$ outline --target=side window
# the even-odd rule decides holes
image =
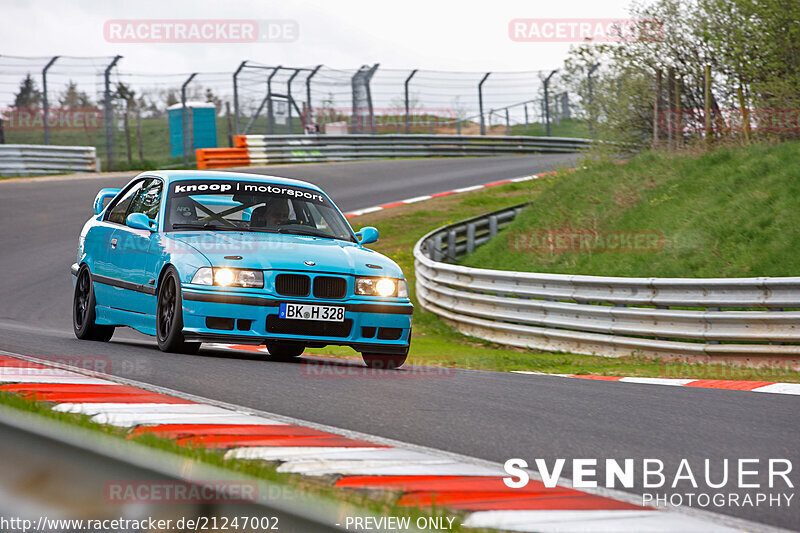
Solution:
[[[108,213],[106,220],[120,224],[125,224],[127,213],[133,199],[140,191],[144,182],[145,181],[139,181],[130,188],[123,196],[112,208]]]
[[[162,188],[162,184],[161,180],[154,178],[144,180],[143,185],[132,201],[128,214],[135,213],[143,213],[153,220],[157,219],[159,211]]]

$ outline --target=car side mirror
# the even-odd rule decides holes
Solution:
[[[152,232],[154,231],[154,221],[153,221],[143,213],[131,213],[126,220],[126,225],[132,228],[146,230]]]
[[[105,200],[115,197],[119,193],[121,189],[117,188],[104,188],[99,191],[95,199],[93,204],[94,214],[97,215],[101,213],[104,209],[104,205]]]
[[[374,227],[369,226],[363,228],[355,234],[361,244],[369,244],[378,241],[379,235],[378,230]]]

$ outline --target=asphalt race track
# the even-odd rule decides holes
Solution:
[[[597,458],[601,477],[605,458],[659,459],[674,470],[682,458],[687,458],[696,476],[702,479],[706,457],[718,466],[724,458],[730,459],[733,488],[737,458],[785,458],[800,466],[800,413],[797,396],[681,387],[670,387],[476,371],[458,371],[417,375],[405,369],[405,378],[313,377],[304,364],[268,362],[255,354],[203,348],[198,356],[159,353],[154,339],[128,330],[118,330],[110,344],[76,340],[71,329],[72,288],[69,267],[74,260],[79,229],[90,215],[93,197],[101,187],[120,186],[136,173],[125,178],[0,181],[0,349],[49,359],[109,361],[109,373],[193,394],[310,421],[500,462],[513,457],[549,459]],[[544,155],[538,156],[462,159],[441,159],[297,165],[249,170],[310,180],[322,186],[345,211],[458,188],[570,166],[576,156]],[[727,507],[713,511],[794,530],[800,523],[800,502],[793,501],[791,507]],[[762,491],[769,493],[765,464],[760,466]],[[361,361],[340,361],[341,365],[361,368]],[[637,486],[632,492],[641,492],[641,474],[637,465]]]

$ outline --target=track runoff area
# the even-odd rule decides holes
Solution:
[[[748,480],[766,469],[772,491],[743,495],[695,491],[685,494],[658,495],[658,490],[684,480],[713,487],[716,480],[691,471],[687,464],[667,465],[661,460],[606,459],[606,478],[596,476],[597,459],[550,460],[535,459],[535,472],[524,458],[513,458],[501,464],[286,417],[229,404],[29,356],[0,352],[0,390],[50,404],[55,412],[84,414],[99,424],[127,429],[131,435],[152,434],[186,446],[220,451],[225,458],[278,463],[278,471],[328,480],[341,489],[396,494],[398,507],[435,508],[446,513],[412,519],[403,515],[378,517],[344,516],[338,525],[349,531],[451,530],[455,525],[465,528],[485,528],[524,532],[592,531],[597,532],[678,532],[691,533],[780,530],[741,520],[681,507],[676,498],[695,498],[698,506],[730,504],[754,505],[774,500],[776,504],[789,504],[795,495],[780,488],[791,486],[791,463],[786,460],[738,460],[724,474]],[[144,484],[121,481],[111,484],[107,495],[113,502],[181,497],[164,492],[164,483]],[[636,476],[644,476],[649,491],[638,498],[617,489],[634,486]],[[262,350],[258,347],[232,345],[231,350]],[[571,480],[563,477],[571,471]]]

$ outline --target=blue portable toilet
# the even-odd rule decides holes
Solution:
[[[216,111],[213,103],[197,101],[186,101],[186,112],[188,116],[185,120],[191,134],[189,138],[189,147],[190,155],[198,148],[217,148]],[[183,128],[182,111],[183,107],[181,102],[168,107],[168,118],[170,135],[171,157],[178,157],[183,155]]]

